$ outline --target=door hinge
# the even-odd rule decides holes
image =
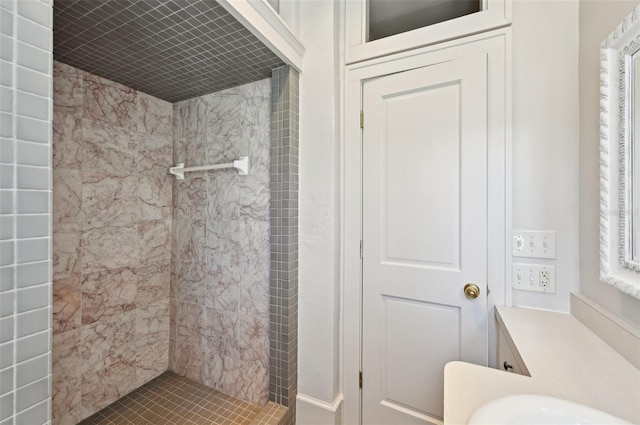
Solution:
[[[364,113],[362,110],[360,113],[360,127],[363,128],[364,128]]]
[[[363,256],[363,242],[361,239],[360,244],[360,257],[362,260]]]
[[[490,293],[490,289],[488,285],[486,287],[487,291],[487,295],[491,294]]]
[[[363,373],[361,369],[359,372],[359,388],[363,389]]]

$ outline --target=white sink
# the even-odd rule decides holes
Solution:
[[[632,425],[632,424],[609,414],[580,404],[557,398],[535,395],[512,395],[493,400],[484,404],[474,412],[468,425],[483,425],[487,424],[498,425],[542,425],[551,424],[556,425],[619,424]]]

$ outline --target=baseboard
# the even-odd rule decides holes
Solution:
[[[571,304],[571,314],[634,366],[640,370],[640,332],[610,313],[599,305],[585,296],[578,294],[571,294],[570,302]]]
[[[296,423],[302,425],[341,425],[342,421],[342,411],[343,393],[338,394],[331,404],[306,395],[298,393],[296,400]]]

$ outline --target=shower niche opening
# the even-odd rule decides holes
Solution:
[[[150,0],[89,1],[54,0],[53,191],[53,356],[52,415],[54,424],[102,423],[194,423],[291,424],[295,422],[297,319],[298,74],[292,62],[263,37],[248,30],[234,8],[224,1]],[[235,168],[188,172],[178,181],[168,171],[179,163],[192,167],[229,163],[248,156],[249,173],[241,176]]]

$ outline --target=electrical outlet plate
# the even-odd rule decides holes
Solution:
[[[552,293],[556,293],[555,282],[555,266],[551,265],[513,263],[513,268],[512,287],[516,290]]]
[[[514,230],[512,241],[512,253],[514,257],[522,257],[535,258],[552,259],[556,258],[556,231],[538,231]]]

